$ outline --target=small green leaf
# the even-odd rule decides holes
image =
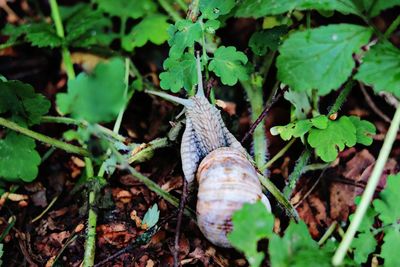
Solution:
[[[136,19],[155,12],[158,6],[151,0],[133,0],[135,1],[127,0],[112,0],[114,1],[106,0],[94,0],[98,5],[101,10],[114,16],[118,16],[124,19],[131,18]]]
[[[313,89],[318,89],[318,95],[324,95],[337,88],[347,80],[351,73],[355,65],[352,55],[360,50],[360,47],[368,42],[372,32],[370,28],[349,24],[339,24],[335,25],[324,26],[314,29],[309,29],[302,32],[294,32],[283,44],[279,50],[280,54],[277,59],[278,77],[281,81],[297,91],[305,91]]]
[[[15,122],[24,126],[26,125],[29,126],[39,123],[41,119],[41,117],[47,113],[50,107],[50,102],[42,95],[35,93],[33,88],[31,85],[23,83],[19,81],[0,81],[0,114],[8,112],[10,115],[9,119],[13,120]]]
[[[260,265],[264,257],[264,253],[257,250],[257,245],[259,240],[265,238],[269,238],[272,234],[274,219],[273,215],[269,212],[261,201],[259,201],[253,204],[244,204],[241,210],[235,212],[232,217],[233,231],[228,234],[228,239],[235,248],[243,252],[251,266],[255,267]]]
[[[281,36],[288,34],[288,27],[284,25],[278,26],[273,28],[255,32],[251,37],[249,41],[249,46],[252,50],[254,54],[261,56],[267,53],[268,49],[272,51],[276,51],[281,42]]]
[[[357,142],[358,143],[368,146],[372,144],[373,140],[371,136],[375,134],[376,134],[376,130],[375,125],[365,120],[361,120],[359,117],[355,116],[349,116],[350,119],[356,128]]]
[[[388,42],[383,42],[385,43],[378,44],[372,47],[370,51],[367,52],[360,67],[358,72],[355,77],[358,80],[366,84],[373,86],[373,89],[377,92],[385,91],[390,92],[400,97],[400,50]]]
[[[178,59],[173,58],[169,58],[164,61],[164,69],[167,71],[160,73],[160,87],[166,90],[170,90],[175,93],[180,91],[183,87],[187,91],[191,90],[193,86],[197,84],[197,77],[196,60],[194,56],[188,53],[185,53],[182,58]]]
[[[339,119],[340,120],[334,121],[328,120],[328,127],[325,129],[320,129],[312,128],[309,133],[308,139],[308,143],[315,149],[317,154],[320,158],[326,162],[330,162],[336,159],[338,152],[343,150],[346,146],[351,147],[355,145],[357,140],[356,132],[356,128],[348,117],[344,116]]]
[[[214,72],[217,76],[221,78],[222,83],[226,85],[232,85],[236,84],[240,80],[247,80],[249,77],[247,68],[244,66],[248,60],[246,56],[243,52],[237,51],[235,47],[231,46],[228,47],[222,46],[215,51],[214,57],[211,61],[209,65],[209,70]]]
[[[305,119],[312,109],[310,101],[310,98],[306,92],[298,92],[291,90],[289,90],[284,93],[284,98],[290,102],[295,108],[294,115],[295,113],[295,118],[299,120]]]
[[[148,209],[144,216],[143,221],[142,219],[142,224],[146,224],[147,225],[147,229],[152,227],[158,223],[159,217],[160,212],[156,203],[150,208]]]
[[[352,0],[321,0],[317,1],[311,0],[266,0],[262,1],[256,0],[246,0],[238,6],[235,16],[240,17],[249,17],[258,18],[263,17],[269,15],[275,15],[282,14],[295,9],[300,10],[311,10],[313,9],[327,11],[338,11],[345,14],[350,13],[355,14],[359,14],[358,8],[353,2]]]
[[[34,180],[38,173],[38,165],[40,164],[41,160],[39,153],[35,149],[35,142],[32,138],[24,136],[14,132],[8,132],[5,138],[0,140],[0,177],[5,180],[12,182],[18,182],[20,178],[25,182],[30,182]]]
[[[225,15],[229,13],[235,5],[235,0],[223,0],[225,1],[217,0],[201,0],[199,6],[201,13],[202,11],[202,16],[207,19],[215,19],[222,15]]]
[[[373,205],[375,209],[379,214],[379,219],[385,224],[394,224],[399,222],[400,216],[400,195],[398,191],[400,187],[400,173],[396,175],[389,175],[387,179],[387,184],[385,188],[379,195],[379,199],[374,200]]]
[[[351,247],[354,248],[354,258],[355,262],[361,265],[361,264],[366,262],[370,253],[374,252],[377,245],[377,242],[375,238],[372,233],[368,231],[368,232],[359,233],[356,238],[352,241]]]
[[[290,123],[284,126],[276,126],[272,127],[270,131],[272,135],[277,135],[279,134],[283,140],[289,140],[293,137],[297,137],[296,138],[304,136],[305,134],[309,132],[312,127],[314,127],[320,129],[326,129],[328,125],[328,118],[325,116],[321,115],[311,119],[301,120]]]
[[[68,85],[68,93],[58,93],[56,101],[59,110],[64,114],[68,114],[77,119],[82,119],[92,123],[105,122],[109,122],[115,119],[120,110],[126,104],[126,93],[124,81],[124,75],[125,69],[124,62],[119,58],[115,58],[106,63],[99,63],[91,75],[84,73],[79,74],[75,80],[69,80]]]
[[[123,36],[122,41],[122,45],[124,49],[128,51],[132,51],[136,47],[140,47],[144,46],[147,42],[151,42],[157,45],[164,43],[169,38],[167,30],[171,26],[167,21],[168,17],[161,15],[157,14],[146,17],[140,22],[132,28],[130,34]]]
[[[176,22],[176,24],[170,27],[169,31],[169,35],[172,36],[168,42],[171,47],[169,53],[170,56],[176,58],[180,58],[184,52],[187,47],[192,47],[196,41],[199,41],[202,36],[202,27],[198,21],[194,23],[190,20],[181,20]]]
[[[282,238],[277,235],[273,235],[270,239],[268,250],[269,251],[271,266],[288,267],[296,266],[299,267],[315,266],[324,267],[331,267],[330,260],[332,253],[328,248],[319,248],[318,244],[312,239],[304,222],[300,221],[298,224],[291,222],[284,235]]]
[[[381,253],[380,255],[384,260],[384,265],[382,266],[389,267],[396,267],[400,266],[400,257],[398,257],[398,253],[400,245],[400,231],[397,229],[392,229],[392,230],[385,233],[385,237],[383,239],[384,242],[381,249]]]

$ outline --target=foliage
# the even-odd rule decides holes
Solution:
[[[64,114],[70,114],[73,118],[85,120],[92,123],[103,122],[107,122],[115,120],[120,110],[126,103],[125,97],[127,94],[124,82],[124,75],[125,69],[123,61],[119,58],[115,58],[106,63],[102,63],[98,64],[92,74],[81,73],[76,79],[68,82],[68,93],[59,93],[57,96],[57,105],[59,110]]]
[[[150,208],[149,208],[147,212],[145,214],[142,221],[142,224],[146,224],[147,228],[146,226],[147,229],[152,227],[158,223],[160,212],[156,203]]]
[[[281,43],[282,37],[288,33],[288,27],[284,25],[280,25],[282,26],[277,26],[271,29],[267,29],[255,32],[251,37],[249,41],[249,47],[252,49],[253,53],[259,56],[262,56],[266,54],[268,50],[272,51],[276,51]]]
[[[100,9],[105,12],[111,14],[109,15],[117,16],[121,17],[125,19],[130,18],[136,19],[144,16],[150,13],[155,12],[157,7],[154,1],[148,0],[134,0],[136,1],[124,0],[113,1],[103,0],[92,0],[98,4]]]

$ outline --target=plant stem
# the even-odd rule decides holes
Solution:
[[[84,252],[84,256],[83,265],[85,267],[91,267],[94,265],[95,253],[96,225],[97,227],[97,214],[94,208],[95,201],[96,197],[94,190],[90,190],[88,198],[88,204],[89,208],[88,215],[88,223],[86,237]],[[94,171],[92,162],[90,158],[86,157],[85,156],[86,174],[87,179],[94,179]]]
[[[336,100],[332,107],[330,109],[328,113],[328,117],[329,116],[339,111],[339,110],[347,98],[347,97],[351,91],[354,85],[354,81],[353,80],[349,80],[351,81],[348,81],[339,95]]]
[[[160,5],[169,15],[172,19],[176,22],[182,19],[182,17],[180,15],[167,0],[158,0],[158,1]]]
[[[391,24],[388,28],[384,34],[384,36],[386,39],[389,38],[394,31],[395,30],[397,29],[400,24],[400,14]]]
[[[291,174],[289,175],[288,182],[283,191],[285,196],[285,197],[289,198],[291,195],[295,187],[297,182],[304,171],[304,169],[308,162],[311,156],[311,152],[307,147],[296,162],[296,164]]]
[[[175,0],[175,2],[179,5],[182,10],[186,12],[188,8],[187,4],[182,0]]]
[[[166,136],[163,138],[158,138],[146,144],[140,145],[139,146],[139,151],[138,151],[129,157],[128,162],[130,164],[143,162],[149,159],[153,156],[155,150],[161,148],[169,146],[171,144]],[[141,149],[140,150],[140,146],[142,146],[145,148]]]
[[[284,146],[276,155],[263,166],[260,169],[262,172],[272,166],[272,164],[285,154],[288,149],[294,144],[297,139],[295,138],[294,138]]]
[[[318,245],[321,246],[325,243],[335,230],[337,225],[337,223],[335,220],[329,227],[327,230],[318,242]]]
[[[63,39],[65,39],[65,35],[63,26],[59,10],[58,4],[56,0],[50,0],[49,3],[50,3],[51,11],[52,18],[55,24],[56,32],[59,37]],[[62,45],[62,53],[64,64],[66,69],[67,75],[70,80],[75,79],[75,73],[73,67],[73,65],[70,53],[66,45]]]
[[[56,196],[55,196],[45,209],[41,212],[38,216],[31,220],[31,223],[33,223],[41,218],[54,204],[57,200],[58,199],[58,195]]]
[[[89,156],[89,152],[83,148],[72,145],[58,140],[39,133],[33,131],[29,129],[22,127],[15,123],[6,119],[0,117],[0,125],[10,129],[19,133],[23,134],[41,142],[45,143],[71,153],[80,155],[85,156]]]
[[[113,128],[113,132],[116,134],[118,134],[122,121],[125,110],[129,101],[129,99],[126,99],[126,104],[121,109],[119,113],[116,121]],[[125,72],[124,81],[125,87],[124,98],[127,98],[128,93],[129,81],[129,66],[130,62],[128,58],[126,58],[125,61]]]
[[[332,260],[333,265],[337,266],[341,264],[345,256],[347,251],[350,246],[355,234],[357,231],[370,204],[382,173],[386,162],[388,158],[400,126],[400,106],[397,108],[391,124],[387,133],[382,147],[379,153],[379,155],[371,175],[361,199],[361,201],[347,230],[344,237],[339,246]]]

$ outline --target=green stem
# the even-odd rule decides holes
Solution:
[[[0,50],[6,49],[6,48],[15,46],[24,43],[21,41],[17,41],[13,42],[8,42],[1,44],[0,45]]]
[[[391,24],[388,28],[384,34],[384,36],[386,39],[390,37],[393,32],[397,29],[400,24],[400,14]]]
[[[149,159],[153,156],[155,150],[161,148],[169,146],[171,144],[167,137],[162,138],[159,138],[152,141],[144,145],[146,147],[133,155],[129,157],[128,162],[130,164],[143,162]]]
[[[349,80],[351,81],[347,82],[344,88],[339,95],[336,100],[332,107],[331,107],[329,111],[328,116],[333,114],[339,111],[339,110],[347,98],[347,97],[351,91],[354,85],[354,81],[353,80]]]
[[[86,237],[84,252],[84,256],[83,265],[85,267],[91,267],[94,265],[95,253],[96,225],[97,227],[97,214],[94,208],[95,201],[96,197],[96,194],[94,190],[90,190],[89,195],[88,204],[89,208],[88,217],[88,223]],[[93,164],[91,159],[85,156],[86,175],[87,179],[94,179],[94,171]]]
[[[62,39],[65,39],[65,35],[63,26],[59,10],[58,4],[56,0],[50,0],[51,13],[55,26],[57,35]],[[75,79],[75,72],[74,72],[72,60],[68,49],[64,44],[62,47],[62,54],[64,63],[68,77],[70,80]]]
[[[113,128],[113,132],[116,134],[118,134],[122,121],[123,117],[127,104],[130,101],[127,98],[129,83],[129,66],[130,62],[128,58],[126,58],[125,61],[125,72],[124,81],[125,87],[124,98],[127,99],[126,104],[121,109],[119,113],[116,121]]]
[[[296,139],[294,138],[281,149],[276,155],[263,166],[260,169],[260,171],[264,171],[270,167],[271,167],[274,162],[275,162],[286,153],[287,150],[295,143]]]
[[[6,119],[0,117],[0,125],[30,137],[41,142],[46,143],[50,145],[58,148],[68,152],[84,156],[89,156],[89,152],[83,148],[72,145],[58,140],[39,133],[33,131],[29,129],[22,127],[17,124]]]
[[[283,191],[285,196],[288,198],[290,197],[295,187],[297,182],[301,175],[304,171],[304,168],[307,164],[311,156],[311,152],[310,150],[306,148],[297,161],[293,171],[292,172],[289,176],[287,185],[285,187]]]
[[[350,246],[355,234],[357,231],[370,204],[384,168],[386,162],[388,158],[394,142],[396,138],[400,125],[400,105],[396,110],[396,111],[389,129],[386,135],[384,142],[373,170],[364,192],[362,196],[361,201],[347,230],[345,235],[338,248],[332,260],[333,265],[337,266],[341,264],[345,256],[347,251]]]
[[[335,221],[334,221],[327,230],[318,242],[318,245],[321,246],[325,243],[335,230],[337,226],[337,222]]]
[[[172,19],[176,22],[182,19],[182,17],[180,15],[173,7],[168,1],[164,0],[158,0],[158,1],[160,5],[169,15]]]

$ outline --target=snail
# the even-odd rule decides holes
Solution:
[[[195,176],[199,185],[196,211],[198,226],[206,238],[214,244],[221,247],[231,247],[226,235],[232,230],[231,216],[233,212],[241,208],[244,203],[250,203],[261,200],[269,211],[271,210],[270,203],[263,193],[257,172],[251,159],[244,148],[228,130],[223,121],[219,110],[208,101],[204,94],[199,54],[197,57],[198,89],[195,96],[185,99],[158,92],[151,93],[185,106],[186,126],[182,139],[181,150],[182,169],[189,188],[193,188]]]

